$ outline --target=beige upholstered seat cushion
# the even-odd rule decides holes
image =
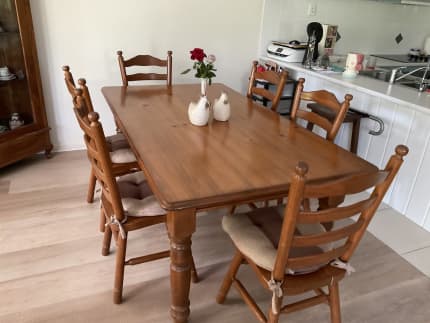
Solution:
[[[247,213],[228,215],[223,217],[222,226],[224,231],[228,234],[236,246],[244,255],[252,260],[259,266],[267,270],[272,271],[274,267],[279,239],[282,227],[282,218],[278,207],[270,207],[268,208],[259,208]],[[320,233],[324,231],[324,227],[319,224],[313,225],[305,224],[307,225],[300,224],[296,229],[299,233],[304,235]],[[311,247],[309,248],[292,248],[289,256],[294,257],[309,255],[321,252],[322,249],[318,247]],[[320,269],[318,268],[305,268],[295,271],[296,274],[301,274]]]
[[[127,149],[119,149],[112,152],[110,152],[111,161],[114,163],[127,163],[136,162],[136,158],[133,152],[129,148]]]
[[[136,162],[136,158],[134,154],[131,150],[127,140],[123,134],[119,133],[111,136],[106,137],[106,141],[108,149],[110,153],[111,161],[114,163],[127,163]]]
[[[112,152],[121,149],[125,149],[130,148],[128,141],[122,133],[119,133],[114,135],[108,136],[107,135],[106,140],[109,151]]]
[[[137,172],[135,173],[129,174],[119,177],[117,181],[123,207],[127,215],[132,216],[150,216],[166,214],[166,211],[162,208],[153,194],[147,182],[144,177],[143,172]]]

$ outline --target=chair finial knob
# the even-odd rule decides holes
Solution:
[[[346,94],[344,98],[345,98],[346,101],[351,101],[353,98],[354,97],[350,94]]]
[[[308,171],[309,168],[306,162],[302,161],[299,161],[295,169],[296,174],[300,176],[300,177],[304,177]]]
[[[70,71],[70,67],[68,65],[64,65],[63,67],[62,65],[62,70],[65,72],[69,72]]]
[[[395,150],[396,154],[402,157],[407,155],[409,151],[409,148],[407,146],[403,145],[400,145],[396,146]]]
[[[99,118],[99,114],[96,112],[91,112],[88,114],[88,118],[91,123],[96,122],[98,122]]]

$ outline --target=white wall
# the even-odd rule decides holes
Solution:
[[[106,133],[113,133],[114,127],[111,114],[100,91],[101,86],[122,84],[116,58],[116,51],[122,48],[126,57],[142,53],[147,53],[164,58],[168,49],[173,51],[173,63],[174,83],[196,82],[192,75],[180,75],[181,71],[191,66],[188,52],[195,47],[200,47],[217,56],[216,66],[218,70],[215,82],[221,82],[244,93],[252,60],[257,57],[260,37],[260,28],[263,0],[183,0],[179,1],[165,0],[73,0],[31,0],[31,6],[49,124],[52,129],[51,136],[55,150],[67,150],[83,148],[82,135],[74,117],[71,107],[71,99],[65,88],[61,66],[69,64],[76,79],[83,77],[87,79],[95,108],[101,115]]]
[[[263,53],[271,40],[288,40],[297,39],[303,41],[307,41],[306,27],[308,23],[314,21],[338,25],[342,39],[336,44],[335,52],[339,54],[345,54],[350,51],[358,51],[367,54],[378,53],[382,54],[393,53],[406,54],[409,48],[422,48],[425,37],[430,36],[430,28],[428,22],[430,18],[430,7],[397,5],[366,0],[266,0],[262,33],[262,39],[259,52]],[[307,16],[307,8],[310,3],[314,3],[318,6],[316,16]],[[399,45],[393,40],[398,33],[402,33],[404,39]]]

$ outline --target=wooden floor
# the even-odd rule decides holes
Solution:
[[[109,257],[101,257],[100,250],[102,237],[98,230],[98,201],[92,205],[86,204],[85,198],[88,172],[89,168],[85,152],[58,153],[50,160],[37,157],[0,170],[0,322],[166,322],[170,322],[168,311],[170,301],[169,284],[169,263],[167,259],[133,267],[126,267],[123,305],[112,305],[111,292],[113,283],[114,249]],[[368,233],[352,261],[357,272],[344,280],[341,287],[343,322],[402,323],[430,322],[430,280],[402,258]],[[198,215],[197,233],[193,237],[193,252],[202,281],[191,286],[191,322],[252,322],[256,321],[234,290],[229,294],[225,305],[216,305],[215,296],[232,254],[232,245],[219,226],[223,210]],[[146,250],[165,249],[168,245],[164,227],[161,226],[130,235],[128,251],[132,254],[140,254]],[[282,317],[281,322],[329,322],[328,306],[321,305],[307,310]],[[250,271],[246,267],[239,273],[245,282],[250,282],[251,291],[266,311],[271,296],[260,288]]]

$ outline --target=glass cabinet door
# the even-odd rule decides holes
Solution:
[[[29,127],[34,122],[34,118],[29,89],[27,81],[23,52],[19,30],[16,8],[14,0],[0,0],[0,136]]]

